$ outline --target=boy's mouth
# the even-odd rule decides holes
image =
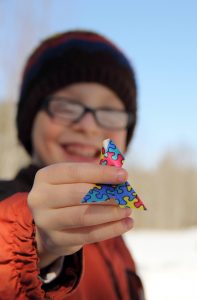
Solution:
[[[62,147],[67,154],[74,159],[82,159],[90,161],[93,160],[98,159],[100,155],[100,150],[99,148],[92,145],[81,144],[77,143],[70,143],[68,144],[63,144]]]

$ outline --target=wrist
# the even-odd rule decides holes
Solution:
[[[45,267],[49,265],[56,260],[56,259],[60,257],[59,255],[52,253],[46,249],[43,243],[41,236],[37,227],[36,228],[36,233],[35,237],[37,246],[37,252],[39,259],[38,267],[40,268],[40,269]]]

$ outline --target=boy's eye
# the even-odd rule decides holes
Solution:
[[[62,114],[60,113],[66,114],[70,114],[79,115],[83,112],[83,108],[78,104],[70,103],[66,102],[68,103],[58,101],[54,101],[51,106],[51,109],[53,113],[55,113]]]

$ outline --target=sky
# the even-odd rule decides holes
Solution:
[[[117,44],[129,58],[135,69],[138,85],[139,119],[133,142],[127,154],[127,162],[149,168],[156,167],[167,153],[180,161],[197,165],[197,140],[196,136],[197,122],[196,114],[197,110],[196,92],[197,86],[197,2],[193,0],[184,1],[180,0],[162,0],[139,1],[124,0],[120,1],[104,0],[97,1],[85,0],[60,1],[46,0],[41,1],[37,0],[0,0],[0,99],[8,98],[17,99],[17,93],[20,83],[20,76],[25,60],[35,46],[47,36],[55,33],[77,28],[90,29],[105,35]]]

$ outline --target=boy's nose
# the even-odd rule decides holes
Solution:
[[[98,123],[97,123],[95,118],[92,112],[86,112],[78,122],[74,123],[73,124],[74,127],[78,129],[78,128],[82,130],[82,129],[88,131],[96,131],[100,130],[100,127]]]

